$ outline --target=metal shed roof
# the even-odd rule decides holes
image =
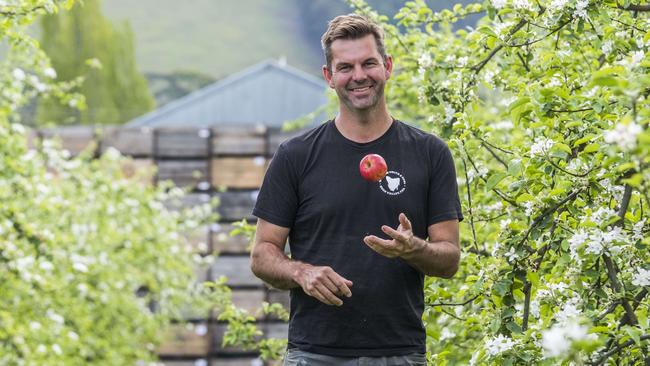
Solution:
[[[284,122],[298,118],[312,112],[327,102],[326,90],[327,86],[324,81],[299,70],[272,59],[259,63],[167,104],[160,108],[136,118],[125,125],[129,127],[204,127],[219,125],[254,125],[261,124],[272,127],[281,127]]]

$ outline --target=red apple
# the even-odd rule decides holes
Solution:
[[[359,165],[360,173],[363,178],[369,181],[377,182],[382,180],[386,176],[387,170],[387,165],[383,157],[377,154],[368,154],[362,158]]]

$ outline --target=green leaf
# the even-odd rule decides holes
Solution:
[[[575,147],[590,141],[597,135],[589,134],[575,141],[573,144],[574,148]]]
[[[588,153],[595,152],[596,150],[597,152],[600,147],[600,145],[596,143],[595,143],[587,145],[584,149],[583,152]]]
[[[525,193],[524,193],[517,197],[516,202],[519,203],[523,203],[534,200],[534,198],[531,194]]]
[[[512,321],[511,321],[507,323],[506,324],[506,328],[512,332],[515,333],[522,333],[522,328],[516,322]]]
[[[518,176],[521,171],[521,160],[517,159],[513,160],[511,160],[508,165],[508,175],[513,176]]]
[[[498,174],[493,174],[488,180],[486,184],[486,189],[489,190],[493,189],[501,180],[506,177],[506,174],[502,173],[496,173]]]
[[[538,286],[539,280],[539,275],[535,272],[528,272],[526,275],[527,280],[534,286]]]

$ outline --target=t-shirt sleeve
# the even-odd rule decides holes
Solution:
[[[457,219],[462,222],[463,218],[458,192],[457,180],[455,166],[451,152],[445,143],[441,143],[441,146],[434,146],[431,157],[434,162],[429,183],[429,193],[428,226],[435,223],[447,220]]]
[[[252,214],[257,217],[276,225],[288,228],[293,226],[298,204],[297,175],[291,164],[284,145],[280,145],[273,158],[267,170],[254,207]]]

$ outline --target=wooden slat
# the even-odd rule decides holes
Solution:
[[[288,339],[288,323],[273,323],[267,323],[263,324],[264,337],[267,338]]]
[[[61,140],[62,148],[69,151],[74,155],[77,155],[92,144],[96,145],[94,129],[90,126],[69,126],[67,127],[60,127],[52,129],[43,129],[40,134],[42,138],[47,139],[57,138]]]
[[[250,269],[250,260],[248,256],[225,256],[221,257],[216,257],[212,266],[212,280],[216,279],[221,276],[225,276],[228,278],[227,283],[230,286],[259,286],[261,289],[264,285],[263,282],[255,276]]]
[[[230,233],[235,227],[231,224],[223,223],[216,223],[210,226],[212,235],[212,247],[214,252],[221,253],[230,253],[245,254],[249,252],[250,241],[242,235],[231,236]]]
[[[220,203],[216,210],[218,212],[222,221],[238,221],[245,218],[250,221],[256,219],[251,213],[257,198],[258,190],[252,191],[243,191],[221,192],[215,194],[215,196],[219,198]]]
[[[138,181],[145,184],[152,184],[156,169],[152,159],[127,159],[122,162],[121,166],[122,172],[126,178],[137,178],[137,182]]]
[[[208,157],[210,134],[210,130],[206,129],[161,129],[156,132],[155,151],[156,157],[171,157],[175,158],[186,157]]]
[[[101,140],[100,147],[102,154],[110,147],[117,149],[124,155],[137,156],[152,156],[153,150],[153,131],[148,128],[127,128],[116,126],[118,127],[108,127],[104,129],[99,133]]]
[[[266,127],[262,126],[219,126],[212,129],[213,136],[212,147],[213,154],[218,155],[264,155],[266,152],[266,143],[265,139]]]
[[[254,157],[225,157],[212,159],[212,185],[216,187],[233,188],[244,188],[248,189],[257,188],[261,186],[264,175],[267,165],[267,159],[263,156],[258,156]]]
[[[195,186],[200,183],[208,180],[208,166],[209,164],[207,160],[192,161],[182,160],[164,160],[157,163],[158,169],[158,181],[170,180],[174,182],[174,184],[180,187]]]
[[[158,348],[158,354],[169,356],[173,355],[198,356],[207,355],[210,340],[207,323],[200,323],[198,324],[172,324],[163,337],[164,340]]]

